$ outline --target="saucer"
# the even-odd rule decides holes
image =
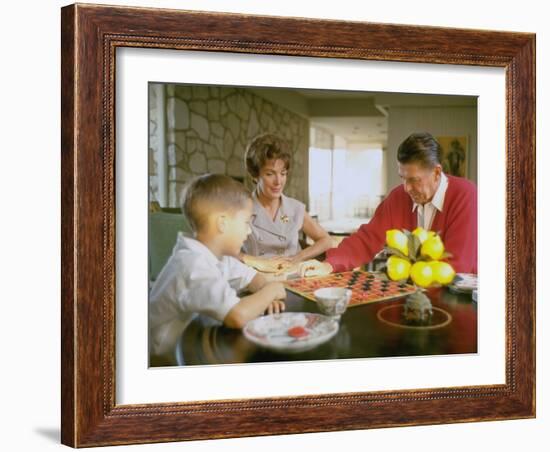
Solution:
[[[304,312],[288,312],[263,316],[248,322],[243,329],[244,336],[252,342],[260,346],[277,352],[296,353],[312,349],[330,340],[338,331],[339,327],[338,322],[331,318],[320,314]]]

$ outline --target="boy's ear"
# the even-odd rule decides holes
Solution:
[[[218,232],[222,233],[225,232],[227,224],[227,219],[226,215],[222,214],[216,217],[216,226],[218,230]]]

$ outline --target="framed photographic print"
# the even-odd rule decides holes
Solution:
[[[104,6],[74,5],[62,8],[62,443],[75,447],[170,441],[534,417],[535,235],[534,38],[531,34]],[[338,238],[369,218],[391,188],[399,185],[396,158],[400,142],[409,134],[429,129],[438,137],[449,137],[447,173],[468,178],[479,187],[479,298],[444,291],[444,299],[435,298],[433,316],[443,327],[408,334],[392,311],[395,301],[348,308],[339,321],[339,329],[323,344],[293,355],[267,350],[243,332],[193,320],[186,329],[194,340],[178,336],[169,355],[150,359],[148,297],[165,263],[175,238],[163,239],[184,225],[178,192],[193,176],[218,172],[249,184],[243,156],[248,144],[257,134],[278,132],[296,149],[285,193],[302,200],[315,220]],[[312,301],[290,300],[297,311],[314,313]],[[370,335],[380,338],[377,351],[356,344]],[[291,215],[279,215],[284,228]]]
[[[463,136],[461,137],[437,137],[438,142],[440,143],[443,151],[443,166],[446,173],[461,177],[466,177],[469,159],[468,158],[468,136]]]
[[[392,187],[386,187],[389,155],[388,142],[402,141],[403,129],[411,118],[427,130],[441,130],[448,118],[454,119],[454,126],[477,136],[477,97],[334,90],[159,83],[148,85],[149,146],[148,161],[149,186],[148,243],[149,281],[153,300],[166,279],[159,274],[168,263],[179,233],[192,237],[190,223],[182,211],[181,192],[189,181],[206,173],[225,174],[243,184],[262,198],[265,183],[256,184],[244,165],[247,150],[258,136],[279,137],[289,144],[288,174],[281,184],[283,194],[306,204],[308,213],[333,240],[348,237],[362,224],[368,224],[375,210]],[[445,299],[444,306],[434,308],[431,321],[425,325],[401,324],[404,297],[414,292],[414,287],[401,281],[389,281],[376,271],[384,264],[380,258],[379,265],[369,264],[372,271],[324,278],[299,280],[291,268],[277,279],[285,282],[290,291],[286,309],[301,313],[314,309],[313,286],[344,285],[351,287],[350,311],[342,319],[333,339],[301,353],[287,352],[284,348],[305,348],[321,339],[279,338],[278,331],[271,336],[274,344],[260,342],[261,347],[253,347],[240,331],[223,328],[207,319],[179,323],[179,329],[186,332],[171,335],[175,341],[168,347],[165,341],[163,357],[151,350],[151,365],[195,365],[349,359],[372,357],[466,354],[477,352],[477,304],[471,302],[472,290],[462,293],[444,291],[435,298]],[[257,202],[251,227],[254,231],[243,247],[253,255],[245,260],[256,265],[266,278],[274,277],[260,266],[269,264],[269,257],[296,253],[280,240],[292,226],[291,217],[274,224],[263,217],[262,207]],[[459,176],[445,167],[454,155],[447,152],[449,140],[437,138],[443,150],[444,173]],[[411,338],[402,337],[392,348],[387,345],[387,338],[395,335],[394,327],[411,333]],[[382,311],[382,322],[373,322],[379,302],[402,301]],[[433,329],[431,341],[419,341],[421,334]],[[271,254],[265,242],[271,238],[276,239]],[[477,170],[477,153],[474,148],[473,166]],[[123,97],[136,100],[137,92]],[[125,128],[132,131],[140,126],[136,124]],[[472,171],[474,185],[477,171]]]

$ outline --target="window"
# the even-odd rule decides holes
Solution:
[[[317,214],[319,221],[336,220],[342,220],[350,218],[371,218],[385,191],[385,170],[384,153],[380,147],[368,148],[356,146],[346,149],[328,149],[310,148],[309,159],[310,174],[309,179],[309,192],[311,204],[310,209],[313,216]]]

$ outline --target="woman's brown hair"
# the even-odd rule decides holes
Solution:
[[[282,138],[274,134],[263,134],[254,138],[247,147],[245,154],[245,163],[248,174],[255,180],[259,177],[261,168],[265,165],[268,160],[282,160],[285,165],[285,169],[289,171],[291,158],[290,147],[288,142]]]

